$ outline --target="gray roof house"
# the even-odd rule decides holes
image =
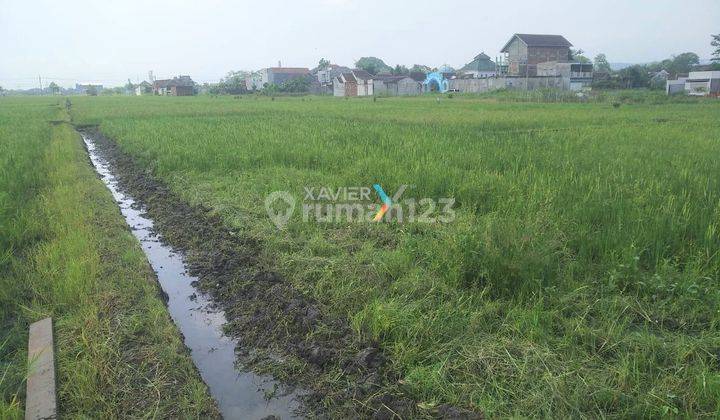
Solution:
[[[495,62],[487,55],[483,51],[472,60],[472,61],[461,68],[460,71],[466,74],[471,74],[475,77],[485,77],[494,76],[497,72],[497,67]]]
[[[569,61],[571,43],[561,35],[531,34],[514,34],[504,46],[501,51],[506,54],[506,60],[508,63],[508,75],[533,77],[537,75],[537,64],[545,62],[560,62]]]

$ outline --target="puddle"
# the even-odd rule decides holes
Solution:
[[[191,351],[192,358],[215,399],[224,418],[229,419],[260,419],[270,416],[281,418],[300,418],[294,413],[300,408],[295,393],[276,395],[283,388],[272,378],[238,370],[235,365],[235,349],[237,341],[222,334],[222,325],[226,323],[224,312],[213,308],[210,300],[191,284],[198,279],[188,274],[181,254],[161,242],[153,230],[153,222],[144,216],[144,211],[136,205],[132,198],[119,191],[118,183],[106,160],[98,154],[93,139],[81,132],[93,165],[112,194],[134,235],[138,238],[147,257],[159,280],[161,287],[168,297],[167,307],[172,318],[184,336],[184,343]],[[269,401],[265,395],[275,395]]]

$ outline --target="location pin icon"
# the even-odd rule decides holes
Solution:
[[[275,191],[268,195],[265,200],[265,207],[268,215],[273,223],[281,230],[288,222],[295,208],[295,199],[291,194],[285,191]]]

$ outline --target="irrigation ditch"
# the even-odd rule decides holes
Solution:
[[[299,403],[293,391],[282,394],[276,393],[278,384],[269,377],[256,375],[249,371],[237,370],[235,364],[235,349],[237,341],[224,335],[222,328],[226,321],[224,312],[213,305],[208,296],[200,292],[196,287],[197,278],[187,272],[183,256],[168,245],[162,242],[153,229],[153,221],[144,215],[144,209],[130,196],[120,191],[118,181],[111,169],[107,159],[101,156],[91,136],[83,133],[82,137],[94,168],[112,194],[133,234],[139,241],[144,252],[157,276],[171,317],[182,333],[185,344],[191,351],[193,361],[216,401],[221,412],[227,418],[261,418],[269,416],[292,418],[298,414]],[[270,392],[274,394],[273,398],[264,398]]]
[[[261,244],[230,229],[209,207],[188,204],[99,131],[96,126],[78,126],[90,159],[99,176],[109,189],[157,275],[170,315],[182,333],[193,360],[225,418],[361,417],[366,418],[480,418],[481,414],[441,404],[432,410],[421,410],[415,402],[400,391],[400,379],[377,344],[363,339],[353,332],[346,321],[323,313],[321,306],[295,289],[277,273],[264,265],[259,257]]]

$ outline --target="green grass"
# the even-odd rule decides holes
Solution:
[[[27,356],[27,329],[31,322],[51,315],[54,320],[59,411],[64,418],[171,417],[217,416],[217,411],[160,299],[154,276],[136,240],[127,228],[110,194],[91,168],[79,136],[68,124],[51,125],[49,121],[67,118],[56,99],[0,99],[0,274],[0,418],[22,418]]]
[[[670,96],[663,90],[635,89],[613,90],[606,90],[598,89],[580,93],[571,91],[561,91],[553,89],[540,89],[531,91],[513,90],[506,90],[505,89],[478,94],[463,94],[453,93],[452,96],[459,95],[463,97],[471,97],[504,102],[527,102],[550,103],[578,103],[582,102],[597,103],[613,103],[617,105],[630,104],[663,104],[700,103],[707,102],[707,98],[682,95],[674,95]]]
[[[402,388],[425,406],[448,403],[481,410],[492,416],[568,416],[653,417],[665,415],[720,416],[720,277],[720,125],[720,102],[711,100],[662,104],[626,104],[616,109],[609,103],[578,104],[516,103],[460,95],[450,99],[430,97],[340,100],[332,98],[79,98],[73,101],[73,117],[79,123],[94,123],[190,202],[207,204],[222,214],[229,225],[262,242],[266,263],[286,276],[294,285],[323,304],[324,310],[349,318],[358,332],[379,340],[403,378]],[[297,212],[285,230],[278,231],[266,216],[262,201],[271,191],[286,190],[301,199],[304,186],[369,186],[377,181],[391,194],[402,184],[414,184],[405,197],[456,197],[457,220],[449,224],[341,224],[303,223]]]

